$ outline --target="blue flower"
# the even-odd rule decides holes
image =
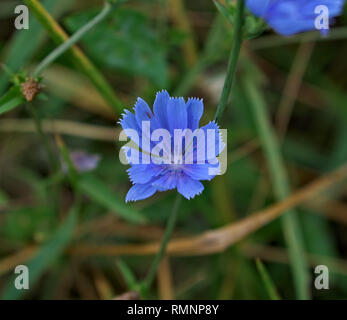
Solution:
[[[327,6],[329,17],[329,21],[333,18],[341,14],[342,10],[343,10],[344,0],[247,0],[246,5],[253,14],[264,19],[277,33],[284,35],[291,35],[302,32],[316,29],[315,24],[316,20],[320,13],[319,6]],[[323,34],[328,30],[324,28],[321,30]],[[316,8],[318,8],[318,12],[316,12]]]
[[[101,159],[99,155],[95,154],[90,154],[82,150],[77,150],[79,151],[74,151],[69,153],[69,156],[73,165],[78,172],[86,172],[94,170],[98,165]],[[66,163],[62,160],[62,168],[63,172],[67,173],[68,171],[68,167]]]
[[[123,146],[128,161],[131,165],[127,172],[133,185],[126,195],[126,202],[141,200],[152,196],[155,192],[175,189],[186,198],[190,199],[201,193],[204,187],[200,180],[210,180],[218,173],[219,165],[218,156],[224,147],[218,125],[213,121],[204,126],[199,128],[200,119],[203,113],[203,101],[192,97],[187,102],[182,98],[171,98],[166,90],[157,93],[152,111],[144,100],[138,98],[134,108],[134,113],[126,110],[120,122],[125,133],[136,146]],[[202,132],[202,143],[198,143],[199,138],[195,139],[191,136],[183,136],[183,140],[176,139],[176,132]],[[159,132],[167,132],[168,138],[164,139],[166,135],[161,135],[162,139],[153,137]],[[148,131],[143,129],[149,127]]]

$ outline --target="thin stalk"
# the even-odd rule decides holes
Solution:
[[[216,112],[215,119],[218,120],[221,116],[224,110],[227,103],[228,98],[230,94],[232,82],[234,75],[240,51],[242,40],[242,31],[244,8],[244,4],[243,0],[238,0],[237,7],[234,37],[230,57],[226,79],[224,85],[222,96],[218,107]],[[142,284],[141,289],[143,294],[147,294],[147,292],[154,280],[157,270],[162,259],[165,253],[166,247],[173,231],[176,221],[179,209],[180,204],[182,197],[178,195],[175,202],[173,209],[169,218],[163,238],[161,242],[160,250],[158,252],[152,264],[147,276]]]
[[[133,273],[126,263],[119,257],[118,256],[116,263],[119,270],[123,276],[124,279],[128,286],[131,290],[136,290],[137,282],[135,277]]]
[[[33,74],[34,77],[38,77],[42,72],[45,69],[60,56],[64,53],[73,45],[79,41],[87,32],[104,19],[106,18],[111,11],[112,7],[108,2],[105,2],[104,8],[102,9],[100,13],[76,32],[66,41],[54,50],[40,63],[34,71]]]
[[[175,226],[179,210],[179,208],[182,198],[182,196],[178,194],[175,201],[173,208],[168,220],[164,235],[162,239],[160,248],[157,254],[143,283],[143,287],[142,288],[144,291],[146,293],[152,284],[156,275],[157,270],[162,259],[165,253],[166,247],[168,243]]]
[[[36,127],[36,130],[39,136],[40,140],[41,140],[46,151],[48,160],[51,166],[51,169],[54,174],[59,174],[59,163],[56,156],[55,156],[54,152],[45,132],[43,131],[41,119],[39,117],[35,108],[31,103],[27,103],[27,108],[33,119]],[[53,185],[49,194],[49,198],[50,198],[49,202],[54,206],[55,210],[57,210],[59,206],[58,203],[58,189],[56,185]]]
[[[242,31],[244,12],[244,0],[238,0],[236,8],[235,26],[231,51],[230,54],[227,72],[221,97],[214,119],[217,121],[219,121],[224,111],[228,101],[230,94],[237,64],[238,59],[242,43]]]
[[[72,45],[67,52],[70,56],[78,69],[85,73],[109,105],[113,108],[115,112],[120,113],[124,110],[124,105],[114,92],[113,89],[102,74],[77,46]],[[38,0],[23,0],[24,2],[46,30],[54,41],[59,44],[61,44],[69,40],[68,36],[62,28],[47,11]],[[119,1],[114,4],[114,6],[124,3],[123,1]]]
[[[281,299],[275,286],[272,280],[269,275],[269,274],[261,260],[258,257],[256,260],[256,266],[261,277],[263,281],[265,287],[270,299],[273,300],[281,300]]]
[[[36,130],[43,144],[47,154],[48,159],[52,167],[52,171],[56,171],[58,167],[58,163],[55,156],[51,146],[48,140],[46,135],[43,130],[41,122],[41,120],[38,115],[36,110],[32,104],[28,102],[27,107],[31,116],[34,120],[35,126],[36,126]]]
[[[244,87],[248,95],[252,112],[254,116],[255,123],[258,131],[266,159],[267,160],[276,198],[281,202],[290,196],[290,190],[289,181],[281,154],[278,142],[274,132],[269,121],[264,100],[255,83],[251,76],[246,76],[244,80]],[[288,248],[296,293],[298,299],[309,299],[310,295],[308,290],[309,280],[308,267],[304,252],[304,245],[298,219],[295,210],[288,210],[281,218],[284,235]]]

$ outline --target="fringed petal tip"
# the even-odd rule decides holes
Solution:
[[[190,101],[199,102],[203,103],[203,98],[189,97],[188,96],[187,103]]]
[[[208,124],[214,124],[217,128],[218,130],[220,128],[218,124],[215,120],[211,120]]]
[[[187,195],[181,193],[179,194],[183,194],[181,195],[188,200],[194,199],[195,197],[201,195],[201,194],[203,190],[202,191],[191,196],[187,196]]]
[[[157,92],[156,95],[156,97],[161,94],[165,94],[169,95],[168,91],[166,89],[162,89],[162,90]]]
[[[125,202],[127,203],[145,199],[151,196],[157,191],[155,187],[153,187],[151,183],[146,183],[142,184],[136,184],[131,187],[126,196]]]
[[[129,110],[127,109],[124,109],[119,118],[117,122],[117,124],[123,125],[121,124],[125,122],[123,121],[126,121],[126,117],[128,117],[130,113],[131,114],[133,113]]]
[[[192,179],[186,175],[184,175],[178,179],[177,187],[177,191],[187,199],[189,200],[200,194],[204,190],[204,186],[203,185],[200,181]]]
[[[185,101],[183,97],[170,97],[170,100],[174,102],[179,102],[184,101],[185,104]]]

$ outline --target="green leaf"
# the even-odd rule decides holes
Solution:
[[[108,187],[101,181],[94,176],[90,174],[80,175],[78,182],[80,190],[86,193],[90,198],[104,207],[128,221],[138,223],[143,223],[147,220],[141,214],[116,196],[116,194],[110,191]]]
[[[1,206],[5,206],[8,203],[9,199],[6,193],[0,189],[0,209],[1,207]]]
[[[31,242],[36,234],[43,233],[47,234],[50,230],[49,225],[51,221],[47,218],[52,216],[52,212],[49,208],[41,206],[43,207],[25,207],[14,210],[9,210],[8,214],[5,217],[4,225],[1,229],[1,233],[6,239],[16,243],[24,243]]]
[[[0,98],[0,115],[9,111],[24,103],[26,101],[25,100],[18,86],[14,86],[4,95]]]
[[[255,38],[259,36],[267,29],[267,25],[266,24],[263,20],[252,15],[249,15],[245,17],[244,28],[244,39],[248,39],[247,40]]]
[[[131,75],[141,75],[146,77],[155,83],[158,87],[166,87],[168,75],[164,47],[159,43],[157,35],[151,28],[148,19],[140,13],[132,10],[122,8],[113,11],[108,18],[103,21],[94,28],[81,40],[88,53],[97,64],[108,69],[122,71]],[[66,21],[66,25],[71,32],[75,32],[92,18],[96,14],[97,10],[89,10],[69,17]]]
[[[263,20],[263,19],[255,17],[254,15],[245,15],[244,20],[244,33],[243,35],[244,39],[251,39],[257,37],[266,30],[267,26]],[[236,7],[235,5],[231,5],[231,4],[228,0],[228,6],[226,7],[221,4],[216,0],[213,0],[215,5],[220,13],[230,22],[233,27],[235,23],[235,19]]]
[[[256,265],[262,279],[264,283],[265,287],[266,290],[271,300],[280,300],[280,298],[276,288],[271,279],[265,267],[261,261],[262,260],[256,259]]]
[[[137,282],[135,276],[132,271],[129,267],[125,262],[124,260],[119,257],[118,258],[116,262],[117,265],[124,278],[124,279],[128,286],[128,288],[133,290],[136,289]]]
[[[24,102],[22,98],[18,97],[16,98],[14,98],[4,104],[0,106],[0,114],[6,113],[6,112],[10,111]]]
[[[69,243],[72,237],[73,233],[77,220],[77,214],[79,206],[74,206],[69,213],[68,216],[64,222],[57,230],[53,235],[51,239],[44,244],[39,251],[34,257],[27,265],[29,272],[29,288],[32,288],[35,282],[39,279],[42,274],[63,252],[66,247]],[[9,282],[5,288],[3,292],[4,292],[2,299],[8,300],[12,300],[19,299],[27,290],[17,290],[14,285],[14,276]]]
[[[214,3],[217,8],[222,15],[233,25],[234,25],[235,20],[234,16],[235,10],[235,8],[231,7],[229,10],[218,2],[217,0],[213,0]]]

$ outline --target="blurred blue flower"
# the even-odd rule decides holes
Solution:
[[[79,151],[73,151],[69,153],[69,156],[73,165],[78,172],[85,172],[94,170],[97,166],[100,160],[100,156],[96,154],[90,154],[82,150],[77,150]],[[63,160],[62,165],[62,170],[67,173],[68,169],[68,168],[65,162]]]
[[[246,5],[253,14],[264,19],[276,32],[282,35],[292,35],[298,33],[317,29],[316,24],[318,18],[318,23],[322,22],[318,14],[322,13],[320,6],[326,6],[328,14],[327,20],[327,24],[332,21],[333,18],[341,14],[343,9],[344,0],[247,0]],[[319,30],[323,33],[327,33],[327,28],[323,28]]]
[[[224,147],[218,125],[213,121],[199,129],[199,124],[203,111],[203,101],[192,97],[187,102],[182,98],[171,98],[166,90],[157,93],[152,111],[144,100],[139,97],[134,108],[134,113],[126,110],[120,123],[127,136],[138,146],[137,154],[140,160],[139,162],[134,161],[136,149],[123,146],[126,153],[127,159],[131,166],[127,171],[133,184],[126,196],[126,202],[140,200],[150,197],[157,191],[163,191],[175,189],[186,198],[190,199],[201,193],[204,187],[200,180],[210,180],[216,175],[219,168],[219,163],[217,157]],[[182,140],[176,145],[176,137],[177,129],[187,129],[191,132],[203,132],[203,143],[207,148],[200,148],[195,138],[184,137],[184,145]],[[170,137],[164,141],[164,135],[161,139],[152,139],[156,132],[164,129]],[[155,141],[161,141],[162,150],[158,153],[154,152],[155,146],[161,144]],[[134,136],[126,132],[131,130],[138,134],[139,138],[136,142]],[[149,132],[144,131],[144,127],[147,122],[150,126]],[[145,146],[145,135],[151,137]],[[190,156],[193,162],[187,161]],[[129,151],[133,153],[129,157]],[[210,144],[213,139],[213,146]],[[212,138],[208,135],[212,133]]]

